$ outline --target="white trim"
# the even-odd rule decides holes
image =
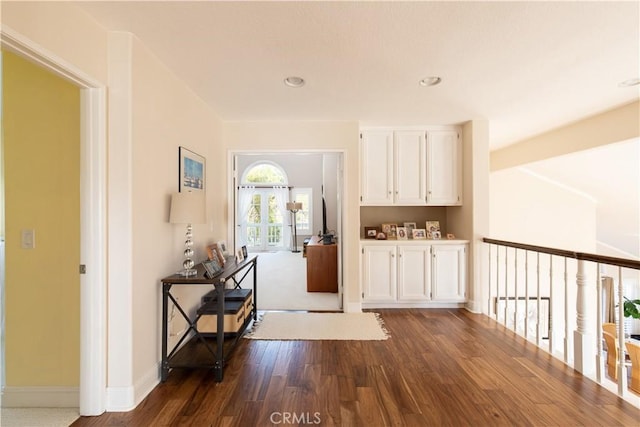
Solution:
[[[137,407],[151,392],[156,386],[160,384],[161,363],[159,363],[148,370],[146,374],[138,381],[134,385],[134,390],[136,398],[134,407]]]
[[[2,408],[9,408],[36,407],[77,408],[79,399],[79,389],[76,387],[4,387],[2,393]]]
[[[90,77],[76,67],[5,25],[0,28],[0,41],[2,48],[15,52],[38,64],[49,71],[73,83],[81,88],[81,164],[80,168],[81,194],[81,262],[88,266],[88,274],[81,278],[80,339],[80,393],[76,389],[73,407],[80,407],[80,415],[99,415],[105,411],[106,367],[106,323],[105,319],[107,282],[106,277],[106,154],[106,90],[103,84]],[[23,390],[41,390],[44,394],[69,389],[52,387],[38,388],[30,387]],[[9,388],[9,393],[20,392],[24,388]],[[71,394],[65,392],[67,397],[71,399]],[[39,391],[33,398],[37,398]]]
[[[127,386],[125,387],[107,387],[106,394],[106,410],[109,412],[127,412],[134,409],[137,406],[133,403],[135,391],[133,386]]]

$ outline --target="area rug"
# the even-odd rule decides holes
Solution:
[[[263,314],[260,320],[254,323],[253,329],[245,335],[245,338],[260,340],[386,340],[389,336],[382,319],[378,313],[325,313],[279,312],[268,312]]]
[[[78,408],[0,408],[0,426],[5,427],[67,427],[79,418]]]

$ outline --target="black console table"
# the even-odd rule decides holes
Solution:
[[[237,263],[234,257],[227,257],[224,269],[211,279],[205,277],[203,264],[197,264],[197,275],[187,277],[176,274],[167,277],[161,280],[163,293],[162,308],[162,351],[161,382],[165,381],[171,368],[213,368],[216,381],[222,381],[225,362],[252,319],[257,321],[257,256],[253,256]],[[197,324],[200,314],[191,319],[171,293],[172,286],[193,286],[204,285],[213,286],[217,294],[217,332],[213,337],[209,334],[198,333]],[[224,333],[224,324],[225,302],[224,294],[227,283],[231,282],[233,286],[226,289],[235,289],[240,288],[243,281],[249,273],[253,273],[253,303],[251,315],[246,316],[244,323],[236,333]],[[168,352],[168,301],[173,303],[175,307],[186,321],[188,326],[173,348]]]

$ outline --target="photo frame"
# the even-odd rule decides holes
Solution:
[[[205,270],[205,277],[209,278],[210,279],[214,277],[221,271],[222,271],[222,267],[219,264],[216,259],[211,259],[213,260],[207,260],[202,262],[202,264]]]
[[[206,162],[205,158],[181,146],[179,148],[179,192],[187,191],[196,192],[205,192],[205,178]]]
[[[433,234],[435,232],[440,233],[440,228],[439,221],[426,221],[425,227],[428,239],[434,239]]]
[[[379,230],[378,229],[377,227],[364,227],[364,235],[365,239],[376,239],[377,234]]]
[[[416,240],[424,240],[427,238],[426,231],[425,229],[413,229],[412,232],[412,238]]]
[[[248,251],[247,246],[242,246],[241,249],[243,257],[243,259],[246,259],[248,256]]]
[[[432,231],[431,234],[431,239],[437,240],[441,239],[441,232],[439,231]]]
[[[384,232],[388,240],[389,239],[396,239],[397,237],[397,224],[393,223],[383,223],[381,227],[382,227],[382,232]]]
[[[242,249],[238,249],[236,252],[236,262],[239,263],[245,260],[244,259],[244,258]]]
[[[407,228],[403,226],[401,227],[397,227],[397,239],[400,240],[406,240],[408,239]]]
[[[387,240],[387,234],[382,231],[378,231],[376,235],[376,240]]]
[[[409,238],[413,238],[412,235],[412,230],[416,229],[417,227],[416,223],[414,222],[404,222],[403,225],[405,227],[407,231],[407,235]]]
[[[209,260],[213,260],[214,259],[222,266],[224,266],[225,262],[225,258],[224,256],[219,249],[217,244],[212,244],[207,246],[207,255]]]
[[[226,241],[222,240],[220,240],[216,243],[218,247],[218,248],[222,253],[225,257],[230,255]]]

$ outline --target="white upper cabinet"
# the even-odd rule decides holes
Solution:
[[[393,131],[369,131],[361,133],[361,200],[362,204],[377,205],[392,205],[394,201],[393,170]]]
[[[425,172],[427,157],[425,132],[419,131],[398,131],[394,133],[395,176],[394,185],[395,190],[394,195],[394,203],[401,205],[424,205],[426,198],[426,189],[425,180],[420,177],[425,177]]]
[[[462,200],[462,181],[461,177],[462,165],[462,147],[459,132],[455,131],[432,131],[427,133],[428,142],[427,145],[427,203],[431,205],[460,205]]]
[[[458,130],[367,130],[361,132],[361,204],[373,206],[394,205],[398,206],[425,205],[461,205],[462,164],[461,159],[461,143]]]

